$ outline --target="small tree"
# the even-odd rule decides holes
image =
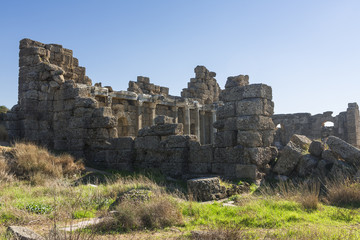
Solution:
[[[1,106],[0,107],[0,113],[5,113],[10,110],[5,106],[3,105]]]

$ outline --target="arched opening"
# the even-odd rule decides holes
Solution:
[[[280,123],[276,125],[276,129],[281,129],[282,127]]]
[[[325,127],[334,127],[334,123],[330,121],[327,121],[323,123],[322,126]]]
[[[323,139],[328,137],[332,135],[333,135],[334,123],[335,122],[330,121],[326,121],[322,123],[321,132],[321,138]]]
[[[118,123],[117,128],[119,138],[121,136],[128,136],[129,132],[129,128],[127,119],[124,117],[120,117],[122,118],[118,118]]]

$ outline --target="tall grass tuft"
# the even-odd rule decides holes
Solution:
[[[327,195],[326,199],[330,204],[338,206],[360,207],[360,183],[347,179],[343,180],[339,180],[330,182],[328,182],[326,186],[327,188]]]

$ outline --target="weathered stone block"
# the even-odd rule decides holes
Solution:
[[[236,177],[242,179],[256,180],[257,179],[258,173],[257,167],[256,165],[252,165],[236,164]]]
[[[156,136],[145,136],[143,137],[137,137],[135,140],[135,148],[138,149],[156,150],[160,150],[161,145],[160,144],[160,137]]]
[[[259,147],[263,146],[262,135],[259,133],[261,132],[253,131],[238,131],[237,138],[237,143],[240,145],[247,147]]]
[[[172,124],[173,122],[173,118],[163,115],[158,115],[160,116],[155,117],[154,121],[155,123],[155,125]]]
[[[166,138],[166,140],[162,141],[161,144],[162,145],[167,148],[187,148],[191,140],[195,140],[190,136],[192,135],[171,135]]]
[[[323,146],[322,142],[318,141],[312,141],[311,145],[310,143],[309,151],[313,156],[317,157],[321,157],[322,152],[324,149],[324,144]]]
[[[109,117],[105,116],[107,117],[94,117],[91,119],[90,128],[112,128],[117,126],[117,122],[115,118],[116,117]]]
[[[190,142],[189,147],[190,145],[189,152],[189,162],[196,163],[204,163],[208,162],[209,163],[213,161],[213,149],[211,145],[207,145],[199,146],[201,145],[197,142]]]
[[[244,157],[249,160],[252,164],[255,164],[260,167],[263,167],[271,161],[271,160],[276,158],[277,154],[277,149],[274,147],[267,147],[265,148],[261,147],[255,148],[257,147],[253,148],[245,148],[244,151]]]
[[[270,117],[255,115],[251,115],[253,116],[242,116],[237,118],[237,126],[238,130],[270,130],[275,129],[275,126],[271,118]]]
[[[240,76],[236,76],[228,77],[225,86],[226,90],[228,88],[231,88],[239,86],[244,86],[249,85],[249,76],[247,75],[238,75]]]
[[[217,117],[217,119],[225,119],[231,117],[235,117],[236,115],[235,103],[231,102],[228,102],[223,105],[224,106],[219,107],[216,113]]]
[[[248,159],[244,158],[244,148],[241,146],[234,146],[236,147],[216,148],[214,150],[214,162],[217,163],[247,163]]]
[[[219,132],[215,133],[215,145],[218,147],[228,147],[237,145],[237,132],[235,131],[222,131],[224,132]]]
[[[236,102],[236,114],[241,116],[248,115],[260,115],[269,116],[273,115],[274,111],[274,103],[270,100],[259,98],[248,98],[250,99],[245,99]]]
[[[215,200],[216,196],[215,195],[220,193],[221,189],[220,183],[220,179],[216,177],[211,177],[213,178],[203,178],[191,179],[187,181],[187,186],[189,195],[192,196],[193,200],[200,201],[206,201]]]
[[[147,127],[139,130],[138,135],[139,136],[161,136],[178,135],[182,135],[183,133],[183,124],[181,123],[177,124],[172,124],[156,125],[151,127]]]
[[[236,164],[226,163],[212,163],[212,173],[222,175],[229,177],[235,177],[236,175]]]
[[[310,175],[312,172],[316,167],[319,161],[317,158],[309,154],[308,154],[301,156],[301,157],[297,166],[296,169],[300,177],[304,177]]]
[[[211,171],[211,163],[209,162],[191,162],[188,164],[190,173],[199,174],[209,174]]]
[[[270,100],[272,100],[272,89],[270,86],[263,84],[253,84],[242,87],[244,88],[243,94],[243,98],[262,98]]]
[[[330,149],[336,154],[346,161],[358,167],[360,166],[360,149],[357,148],[335,136],[331,136],[327,139],[327,143]]]
[[[113,149],[120,150],[129,149],[133,149],[134,147],[135,140],[131,137],[120,137],[118,138],[114,138],[109,140],[113,147]]]

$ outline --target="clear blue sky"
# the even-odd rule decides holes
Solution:
[[[242,74],[249,74],[251,83],[264,83],[272,86],[276,113],[310,112],[314,114],[330,110],[336,113],[346,110],[348,102],[360,102],[360,1],[310,0],[216,0],[180,0],[76,1],[29,1],[5,0],[0,2],[0,47],[0,105],[13,106],[17,101],[18,63],[18,42],[23,38],[29,38],[46,43],[58,43],[74,51],[74,56],[78,58],[81,66],[86,67],[88,76],[95,82],[101,82],[105,85],[110,85],[116,90],[127,90],[128,80],[136,80],[137,75],[148,76],[154,84],[170,87],[171,95],[180,95],[181,90],[194,75],[193,70],[196,65],[205,65],[208,69],[217,73],[216,78],[223,89],[227,77]]]

